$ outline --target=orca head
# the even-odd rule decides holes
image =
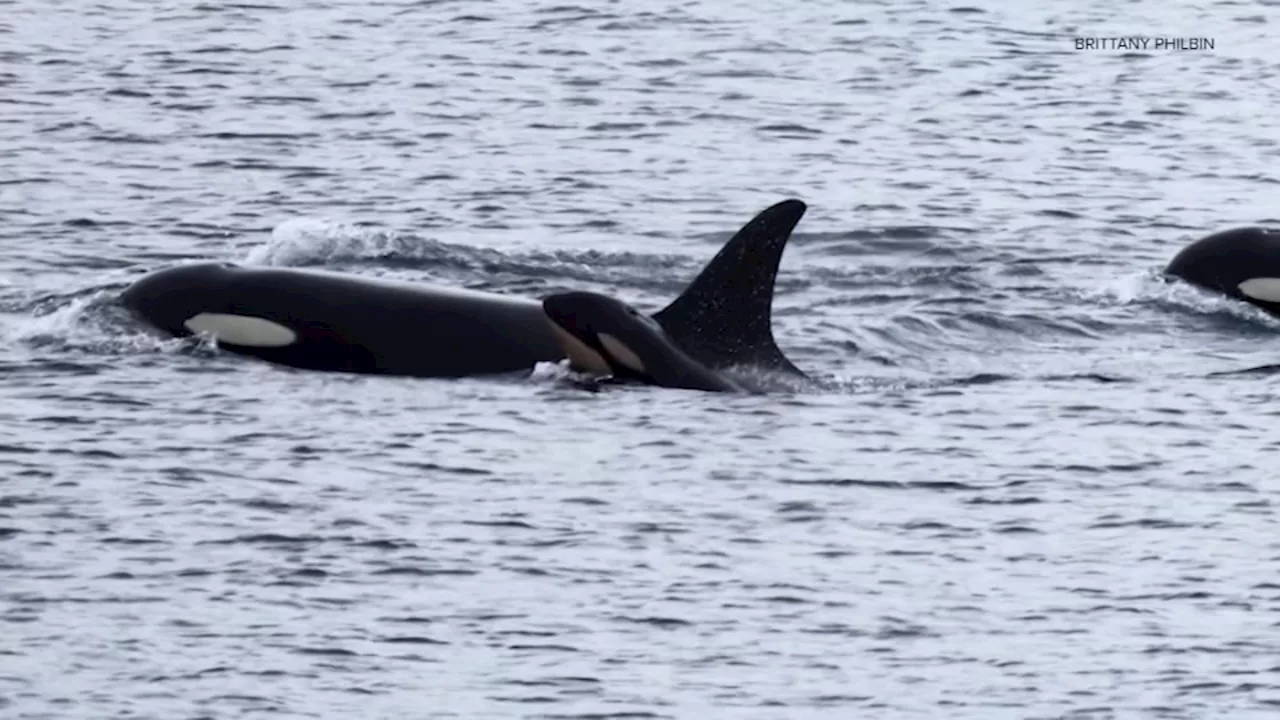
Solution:
[[[596,293],[577,291],[546,296],[541,303],[554,334],[576,370],[628,379],[649,380],[649,371],[643,358],[656,344],[669,342],[661,326],[653,319],[620,300]]]
[[[222,263],[202,262],[167,268],[152,273],[133,283],[120,296],[121,304],[137,317],[158,329],[175,336],[187,336],[197,331],[187,326],[187,322],[202,313],[223,313],[231,311],[231,298],[227,288],[237,267]]]
[[[314,285],[313,274],[242,267],[230,263],[204,262],[176,266],[152,272],[124,290],[118,301],[136,318],[174,337],[211,336],[223,350],[283,363],[300,368],[362,372],[383,372],[380,356],[360,341],[358,325],[333,323],[327,284]]]
[[[1251,226],[1230,229],[1206,236],[1186,247],[1171,260],[1164,272],[1168,276],[1179,278],[1196,286],[1248,302],[1280,317],[1280,231]]]
[[[131,312],[153,326],[175,336],[205,335],[213,337],[221,344],[267,349],[287,347],[299,341],[298,332],[293,328],[244,310],[236,297],[235,280],[241,268],[227,263],[195,263],[161,270],[138,280],[121,294],[120,301]]]

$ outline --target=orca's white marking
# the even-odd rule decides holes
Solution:
[[[297,333],[289,328],[263,318],[221,313],[200,313],[184,321],[186,328],[196,334],[206,333],[213,336],[218,342],[247,347],[285,347],[297,341]]]
[[[643,361],[622,341],[607,333],[601,333],[597,335],[603,348],[614,358],[633,371],[640,373],[646,373]]]
[[[612,370],[606,360],[596,351],[588,346],[575,336],[553,321],[549,321],[553,333],[557,338],[562,349],[566,354],[572,366],[576,369],[604,376],[613,375]]]
[[[1246,296],[1253,299],[1266,302],[1280,303],[1280,278],[1270,277],[1260,277],[1242,281],[1238,286],[1239,290]]]

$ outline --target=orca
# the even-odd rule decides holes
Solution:
[[[566,357],[546,318],[542,301],[533,298],[387,280],[321,270],[246,267],[230,263],[205,262],[160,269],[131,284],[120,296],[120,303],[143,322],[173,337],[212,336],[220,349],[299,369],[424,377],[457,377],[529,371],[539,362],[558,362]],[[788,199],[766,208],[743,226],[670,304],[652,316],[673,344],[698,362],[715,369],[745,363],[802,375],[777,346],[771,328],[771,308],[776,275],[785,244],[808,207],[800,200]]]
[[[714,371],[680,350],[657,321],[618,299],[596,293],[577,291],[546,296],[542,302],[549,323],[573,369],[621,380],[633,380],[662,387],[722,392],[743,391],[743,387],[727,377]]]
[[[1250,303],[1274,315],[1280,316],[1280,232],[1256,226],[1229,229],[1208,235],[1187,246],[1172,259],[1164,270],[1166,276],[1178,278],[1198,287]]]

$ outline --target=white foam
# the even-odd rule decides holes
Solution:
[[[363,259],[387,257],[429,259],[444,253],[440,243],[408,236],[402,236],[392,231],[358,228],[344,223],[318,218],[298,218],[287,220],[274,228],[267,243],[250,249],[244,257],[243,264],[288,267],[314,264],[323,265],[346,259]]]
[[[181,345],[181,339],[163,338],[156,334],[121,326],[106,308],[115,301],[116,291],[103,289],[86,295],[64,301],[51,311],[38,314],[23,312],[0,313],[0,341],[8,345],[22,344],[40,346],[72,347],[107,352],[133,351],[138,352],[168,351]]]

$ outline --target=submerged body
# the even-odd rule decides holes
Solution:
[[[681,351],[656,321],[618,299],[590,292],[573,292],[547,296],[542,302],[548,321],[573,368],[619,379],[634,380],[663,387],[712,391],[743,391],[739,384]]]
[[[302,369],[415,376],[452,377],[527,371],[540,362],[555,362],[565,357],[538,300],[500,294],[387,281],[325,271],[244,267],[223,263],[201,263],[160,270],[136,282],[121,295],[121,302],[143,321],[172,336],[211,335],[222,349]],[[783,248],[807,207],[800,200],[786,200],[764,210],[739,230],[679,296],[653,317],[676,346],[700,362],[716,368],[745,362],[801,375],[776,346],[771,329],[771,308],[775,278]]]
[[[1164,271],[1166,275],[1179,278],[1199,287],[1221,293],[1229,297],[1246,301],[1280,317],[1280,232],[1258,227],[1242,227],[1211,234],[1187,246],[1172,259]]]

